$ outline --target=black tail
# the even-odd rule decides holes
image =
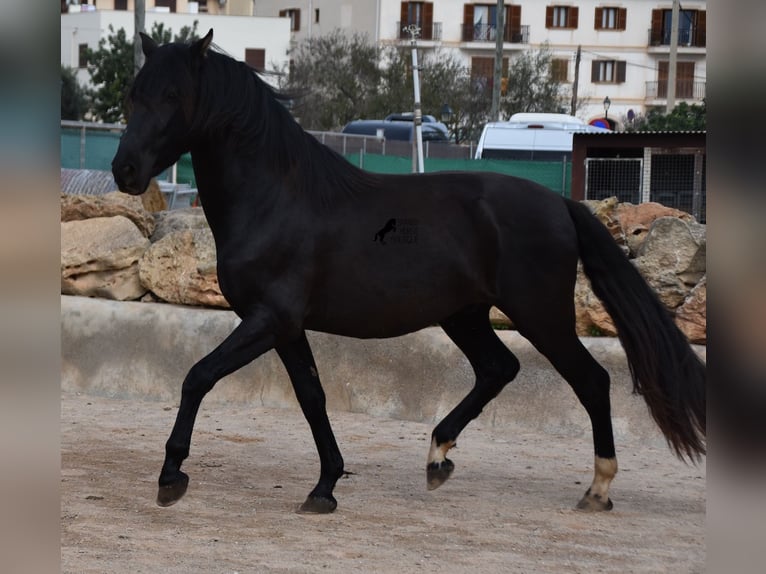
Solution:
[[[699,459],[705,451],[706,415],[706,367],[694,352],[684,334],[678,329],[668,311],[633,265],[628,261],[607,230],[585,205],[567,199],[567,205],[577,231],[580,257],[594,293],[598,296],[615,323],[619,337],[626,354],[636,393],[643,395],[651,413],[670,445],[680,458]]]

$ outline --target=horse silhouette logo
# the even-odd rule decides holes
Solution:
[[[396,219],[393,218],[388,220],[384,227],[379,230],[375,235],[373,241],[377,241],[380,240],[381,245],[386,245],[385,237],[388,233],[396,231]]]

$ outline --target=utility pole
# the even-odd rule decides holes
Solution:
[[[143,64],[144,59],[141,40],[139,33],[145,31],[145,0],[134,0],[134,75],[137,75]]]
[[[420,35],[421,27],[411,24],[402,29],[409,34],[411,39],[412,53],[413,78],[414,96],[414,111],[415,145],[413,163],[413,172],[424,173],[424,168],[422,134],[422,115],[420,97],[419,72],[416,38]]]
[[[668,73],[667,98],[666,103],[666,113],[669,114],[675,106],[677,67],[677,58],[679,23],[680,0],[673,0],[671,18],[671,30]]]
[[[492,121],[499,121],[500,109],[500,96],[502,71],[503,48],[505,23],[504,22],[504,0],[497,0],[496,19],[496,39],[494,69],[493,75],[492,98],[490,117]]]
[[[578,46],[575,58],[574,77],[572,89],[571,108],[570,115],[574,116],[576,112],[577,106],[578,89],[579,77],[579,70],[581,58],[581,47],[579,44]]]

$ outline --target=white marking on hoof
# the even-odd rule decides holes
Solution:
[[[594,468],[594,478],[590,490],[590,495],[598,495],[602,501],[608,501],[608,493],[610,485],[618,470],[618,467],[616,458],[602,458],[595,455]]]
[[[435,438],[432,438],[432,442],[429,450],[427,462],[429,464],[435,463],[438,464],[442,463],[446,458],[446,453],[457,444],[455,441],[448,441],[438,446]]]

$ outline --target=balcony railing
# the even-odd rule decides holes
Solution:
[[[706,30],[698,27],[690,27],[678,30],[678,45],[681,47],[706,47]],[[648,29],[648,41],[650,46],[670,46],[671,31],[663,29]]]
[[[493,24],[482,24],[464,23],[462,26],[462,41],[467,42],[495,42],[497,35],[497,27]],[[523,25],[516,29],[505,28],[504,42],[519,44],[525,44],[529,43],[529,25]]]
[[[702,82],[689,80],[678,80],[676,83],[676,92],[675,97],[679,99],[696,100],[703,100],[706,96],[706,82]],[[646,99],[666,99],[668,91],[668,82],[666,81],[654,81],[646,82]]]
[[[410,25],[415,25],[421,28],[419,40],[432,41],[440,41],[442,38],[442,22],[435,22],[428,26],[424,26],[422,22],[402,22],[398,21],[396,24],[397,30],[399,30],[398,37],[399,39],[408,40],[410,39],[410,34],[403,29]]]

